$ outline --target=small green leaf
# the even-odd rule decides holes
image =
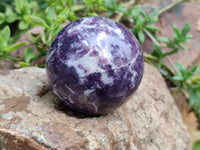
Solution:
[[[173,30],[174,31],[173,34],[174,38],[177,39],[180,37],[181,37],[181,35],[176,25],[174,24],[172,24]]]
[[[66,0],[69,8],[71,8],[75,6],[76,5],[74,5],[76,1],[74,0]]]
[[[177,47],[171,39],[169,39],[169,42],[167,44],[168,47],[172,49],[177,49]]]
[[[145,28],[148,30],[152,32],[153,32],[157,31],[161,33],[161,31],[158,27],[151,25],[149,25]]]
[[[171,78],[174,80],[179,81],[184,81],[184,78],[182,76],[178,75],[175,76]]]
[[[19,29],[23,30],[28,28],[29,24],[29,23],[24,20],[22,20],[19,24]]]
[[[186,39],[190,40],[193,36],[189,34],[186,36]]]
[[[10,28],[8,26],[4,27],[4,28],[1,32],[0,34],[1,36],[4,41],[8,42],[8,41],[10,37]]]
[[[130,8],[129,13],[129,15],[134,17],[135,18],[137,16],[139,16],[139,13],[144,13],[145,16],[145,12],[141,11],[143,12],[140,12],[141,8],[141,6],[139,5],[134,6],[136,7]]]
[[[199,88],[197,89],[196,90],[196,95],[198,99],[197,102],[198,100],[199,106],[200,104],[200,88]]]
[[[152,53],[152,55],[156,56],[160,58],[162,58],[163,53],[161,47],[157,45],[154,43],[153,46],[154,44],[154,49]]]
[[[161,68],[161,67],[163,63],[163,60],[161,56],[158,60],[158,64],[157,67],[160,72]]]
[[[166,37],[160,37],[158,38],[160,42],[161,41],[162,41],[166,43],[169,43],[169,39]]]
[[[141,8],[141,4],[140,6],[139,4],[138,11],[144,18],[148,16],[147,15],[145,11]]]
[[[40,6],[39,5],[42,5],[36,1],[38,1],[39,0],[33,1],[31,0],[31,1],[26,4],[28,4],[28,8],[29,10],[27,14],[30,14],[32,8],[33,11],[38,11]],[[41,7],[42,7],[43,6],[41,6]],[[30,12],[29,13],[29,11],[30,11]]]
[[[145,38],[145,36],[142,30],[140,30],[136,33],[138,33],[138,36],[140,44],[142,44],[144,42]]]
[[[66,3],[66,0],[60,0],[60,2],[61,6],[65,7]]]
[[[116,6],[117,6],[116,0],[106,0],[106,4],[108,9],[114,11],[116,10]]]
[[[23,9],[23,3],[25,0],[24,1],[20,0],[15,0],[14,4],[15,3],[16,10],[18,13],[22,13]]]
[[[31,65],[28,63],[23,62],[19,62],[20,66],[23,67],[27,67]]]
[[[25,58],[25,62],[29,64],[31,61],[31,59],[33,59],[35,55],[33,50],[30,48],[26,48],[24,52]]]
[[[46,64],[43,64],[38,67],[42,68],[46,68]]]
[[[9,47],[8,53],[12,53],[11,52],[16,50],[23,46],[24,45],[29,43],[27,42],[21,42],[16,44],[15,44]]]
[[[6,9],[5,13],[6,17],[7,18],[5,18],[8,23],[10,23],[14,22],[17,18],[17,16],[10,7],[7,6]]]
[[[138,16],[134,19],[135,27],[137,30],[141,30],[143,22],[143,19],[139,16]]]
[[[186,50],[187,52],[188,48],[187,47],[181,44],[178,44],[178,46],[184,50]]]
[[[192,108],[193,106],[193,110],[194,109],[196,114],[199,114],[200,112],[200,99],[199,101],[200,97],[200,93],[198,92],[200,92],[200,88],[196,89],[191,89],[190,87],[190,93],[189,104]]]
[[[196,74],[199,70],[198,65],[196,65],[194,66],[190,68],[189,67],[189,71],[193,73],[194,74]]]
[[[90,12],[92,13],[88,13],[88,16],[98,16],[98,14],[94,12]]]
[[[17,15],[15,14],[13,15],[7,16],[6,20],[8,23],[12,23],[16,21],[17,19]]]
[[[55,7],[51,6],[47,9],[47,16],[46,17],[49,22],[47,23],[50,24],[50,25],[55,22],[56,18],[56,16]]]
[[[156,7],[153,12],[149,17],[150,17],[150,24],[152,24],[158,22],[158,7]]]
[[[180,34],[180,33],[176,25],[177,24],[172,23],[173,30],[178,34]]]
[[[28,17],[31,22],[37,25],[42,26],[46,28],[50,28],[48,26],[43,19],[37,16],[35,16],[29,15]]]
[[[193,149],[191,150],[200,150],[200,140],[196,141],[193,145]]]
[[[116,11],[123,12],[125,15],[126,11],[126,6],[120,5],[118,5],[116,9]]]
[[[182,75],[186,74],[187,70],[184,66],[179,63],[175,63],[175,65]]]
[[[76,20],[80,18],[78,17],[77,17],[75,13],[72,11],[70,11],[69,14],[69,18],[71,21],[75,21]]]
[[[53,40],[57,35],[63,28],[63,27],[58,26],[57,28],[53,29],[52,33],[51,31],[52,36],[51,40]]]
[[[0,26],[3,22],[4,24],[5,19],[5,15],[4,14],[0,12]]]
[[[67,8],[65,8],[59,15],[57,19],[59,19],[61,23],[63,23],[67,20],[69,13],[69,9]]]
[[[86,7],[83,5],[77,4],[73,6],[71,10],[74,12],[76,12],[76,11],[84,9]]]
[[[107,11],[106,17],[110,18],[109,17],[114,13],[111,11]]]
[[[185,34],[186,36],[189,31],[190,29],[190,24],[188,23],[187,22],[181,32],[181,34],[185,36]]]

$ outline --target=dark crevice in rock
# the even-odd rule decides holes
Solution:
[[[45,86],[42,86],[39,90],[37,95],[40,97],[42,97],[48,93],[51,89],[48,85],[43,85]]]
[[[92,116],[86,116],[79,113],[73,110],[69,107],[64,104],[61,100],[58,99],[54,101],[55,103],[55,108],[56,110],[66,114],[66,115],[77,118],[78,119],[90,118]]]

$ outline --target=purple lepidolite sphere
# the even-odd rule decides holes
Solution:
[[[128,96],[130,96],[137,88],[140,83],[143,73],[144,62],[142,52],[139,43],[132,33],[123,25],[110,19],[102,17],[84,17],[69,24],[59,33],[52,43],[47,59],[47,72],[49,84],[52,88],[54,93],[63,101],[65,105],[78,112],[87,115],[97,115],[106,114],[114,110],[126,101]]]

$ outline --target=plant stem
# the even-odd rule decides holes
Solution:
[[[174,75],[174,74],[168,66],[164,64],[161,65],[172,75]],[[174,84],[173,81],[172,83]]]
[[[125,11],[129,11],[127,10],[134,4],[136,0],[130,0],[130,1],[123,5],[127,6],[126,7]],[[124,12],[120,12],[117,16],[115,20],[118,22],[120,21],[124,14]]]
[[[144,52],[143,54],[145,58],[146,63],[147,62],[151,62],[149,60],[153,60],[153,61],[157,62],[160,60],[158,58],[150,54],[148,54]],[[162,64],[160,65],[164,68],[172,75],[174,74],[169,67],[164,64]],[[152,64],[153,63],[151,63],[151,64]],[[154,64],[154,66],[155,66],[155,65]]]
[[[190,0],[181,0],[174,2],[167,6],[159,10],[158,15],[159,13],[159,16],[165,12],[180,4],[184,2],[185,2]]]
[[[85,9],[85,6],[83,5],[75,5],[72,7],[72,11],[77,12],[75,11],[79,11]]]
[[[14,61],[21,61],[22,59],[23,58],[19,58],[9,55],[5,57],[7,58]]]
[[[164,46],[161,46],[159,42],[158,42],[156,38],[155,40],[155,38],[148,30],[144,29],[143,28],[144,33],[158,46],[162,47]],[[177,51],[173,50],[175,51],[171,51],[167,53],[164,54],[166,54],[166,58],[169,63],[174,70],[175,71],[177,71],[177,69],[174,65],[171,60],[167,55],[175,53]]]
[[[143,30],[148,37],[158,46],[160,46],[160,44],[149,31],[145,29],[143,29]]]
[[[174,50],[164,53],[164,57],[170,55],[171,55],[178,52],[178,49],[174,49]]]
[[[158,60],[158,58],[150,54],[147,54],[145,51],[143,54],[145,58],[150,59],[157,62]]]
[[[171,59],[167,56],[166,57],[166,58],[169,63],[176,72],[178,71]]]
[[[145,62],[155,67],[157,66],[151,61],[147,59],[145,59]]]
[[[31,58],[31,62],[32,62],[46,55],[46,53],[41,53],[37,55],[32,59]]]

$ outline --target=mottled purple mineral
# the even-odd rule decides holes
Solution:
[[[106,114],[112,111],[128,100],[127,97],[131,95],[137,88],[142,78],[144,65],[142,52],[137,40],[131,32],[123,25],[110,19],[102,17],[85,17],[71,23],[64,28],[53,41],[47,58],[47,69],[48,81],[54,92],[64,103],[66,105],[75,111],[87,115],[97,115]]]

